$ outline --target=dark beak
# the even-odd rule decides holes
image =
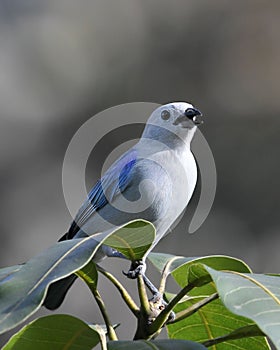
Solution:
[[[195,123],[193,124],[199,125],[203,123],[202,116],[203,116],[201,112],[198,109],[194,108],[189,108],[185,111],[184,115],[188,118],[190,119]]]
[[[184,114],[180,115],[175,121],[173,124],[176,125],[180,124],[184,124],[187,120],[191,120],[195,125],[199,125],[203,123],[202,116],[202,114],[198,109],[194,108],[189,108],[185,110]]]

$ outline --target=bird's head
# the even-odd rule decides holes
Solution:
[[[153,112],[147,122],[147,125],[145,129],[144,134],[148,135],[149,137],[154,136],[158,138],[162,135],[163,137],[174,138],[178,137],[185,141],[190,142],[198,125],[203,124],[202,117],[202,113],[191,104],[184,102],[175,102],[166,104],[159,107]],[[165,134],[164,130],[168,130]]]

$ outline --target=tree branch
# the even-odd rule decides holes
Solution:
[[[83,270],[80,270],[75,273],[87,284],[87,285],[91,291],[95,299],[103,317],[107,329],[107,333],[110,340],[118,340],[117,336],[113,327],[111,323],[105,307],[105,305],[101,297],[101,296],[96,287],[97,283],[98,282],[93,279],[92,279],[90,275],[86,274]]]
[[[132,298],[126,290],[122,285],[112,274],[105,270],[101,267],[97,265],[97,270],[100,272],[107,278],[111,281],[118,290],[119,291],[122,298],[126,304],[135,316],[138,317],[140,311],[138,307]]]
[[[138,290],[141,307],[141,312],[144,312],[145,315],[149,315],[150,313],[150,307],[148,298],[143,277],[140,273],[137,278],[138,286]]]
[[[98,305],[103,317],[104,321],[106,325],[108,336],[110,340],[118,340],[116,333],[111,323],[105,307],[105,305],[97,289],[96,289],[92,291],[95,299]]]

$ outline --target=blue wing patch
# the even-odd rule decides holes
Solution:
[[[113,200],[116,196],[124,191],[129,185],[131,181],[134,167],[137,161],[136,149],[132,149],[126,153],[110,167],[101,179],[97,181],[97,182],[89,193],[87,199],[82,206],[77,214],[75,219],[71,225],[69,230],[65,237],[67,239],[72,239],[75,235],[91,216],[95,212],[105,206],[108,202]]]

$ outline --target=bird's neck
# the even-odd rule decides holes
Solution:
[[[184,138],[184,142],[188,145],[189,148],[190,146],[190,145],[196,131],[197,127],[196,126],[191,129],[189,129]]]
[[[157,141],[162,144],[163,144],[172,149],[183,150],[187,148],[189,149],[192,140],[195,132],[196,131],[196,127],[186,130],[180,136],[175,134],[171,131],[165,128],[160,127],[152,124],[147,124],[142,136],[141,140],[145,143],[145,139],[149,139]]]

